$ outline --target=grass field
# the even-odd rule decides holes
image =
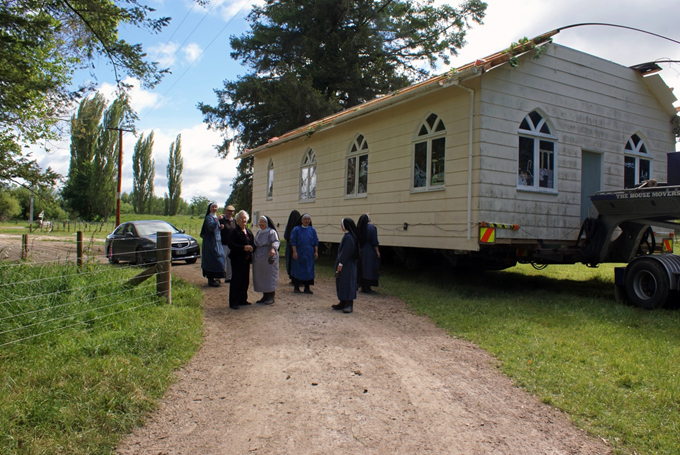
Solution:
[[[3,262],[0,271],[0,428],[0,454],[111,454],[120,438],[142,423],[142,417],[154,408],[174,378],[174,371],[190,359],[202,341],[202,291],[192,286],[173,279],[172,306],[155,294],[155,278],[130,290],[121,284],[140,271],[136,268],[114,267],[106,265],[88,265],[85,270],[76,270],[76,266],[10,266]]]
[[[441,269],[415,273],[391,268],[382,278],[380,291],[402,297],[415,312],[428,316],[452,335],[472,341],[496,357],[503,372],[542,401],[565,411],[576,424],[595,436],[604,438],[620,454],[679,454],[680,448],[680,310],[647,311],[614,302],[613,265],[602,265],[598,270],[575,264],[570,266],[551,266],[543,271],[536,271],[530,266],[519,266],[506,271],[456,276],[453,272]]]

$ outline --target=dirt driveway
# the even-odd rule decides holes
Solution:
[[[198,265],[173,267],[173,273],[202,287],[205,293],[205,343],[188,365],[176,374],[178,378],[155,413],[117,448],[119,454],[396,454],[610,454],[608,446],[572,426],[566,417],[516,387],[494,367],[494,359],[471,343],[450,337],[426,318],[411,314],[400,300],[379,294],[358,297],[353,315],[334,311],[329,306],[336,302],[334,284],[330,279],[318,279],[312,295],[294,294],[283,272],[275,306],[251,305],[235,311],[227,308],[228,285],[209,289]],[[251,291],[250,302],[260,297]]]

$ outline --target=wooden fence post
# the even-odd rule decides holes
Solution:
[[[23,260],[27,259],[28,255],[28,234],[22,234],[22,240],[21,259]]]
[[[157,232],[157,249],[156,253],[157,267],[157,292],[159,296],[166,296],[167,302],[171,305],[171,246],[172,234],[169,232]]]
[[[78,230],[77,235],[77,246],[76,250],[77,258],[77,265],[79,268],[82,267],[83,261],[83,232]]]

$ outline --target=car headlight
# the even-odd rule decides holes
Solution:
[[[195,245],[199,243],[194,239],[192,238],[190,241],[190,245]]]

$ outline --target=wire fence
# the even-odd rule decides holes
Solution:
[[[115,220],[105,221],[57,220],[49,221],[36,221],[32,224],[28,224],[29,233],[37,232],[46,233],[52,232],[59,233],[74,233],[78,232],[93,233],[111,233],[117,226]],[[176,229],[184,230],[187,234],[194,235],[199,235],[202,224],[202,217],[200,220],[194,223],[180,224],[175,225]]]
[[[52,242],[31,242],[24,237],[20,243],[15,239],[0,239],[0,348],[35,339],[49,339],[50,335],[70,330],[88,330],[107,324],[121,314],[157,304],[171,303],[171,237],[169,233],[158,233],[157,247],[153,252],[153,264],[120,263],[114,266],[107,263],[112,259],[95,247],[83,247],[82,232],[78,232],[78,241],[76,245]]]

